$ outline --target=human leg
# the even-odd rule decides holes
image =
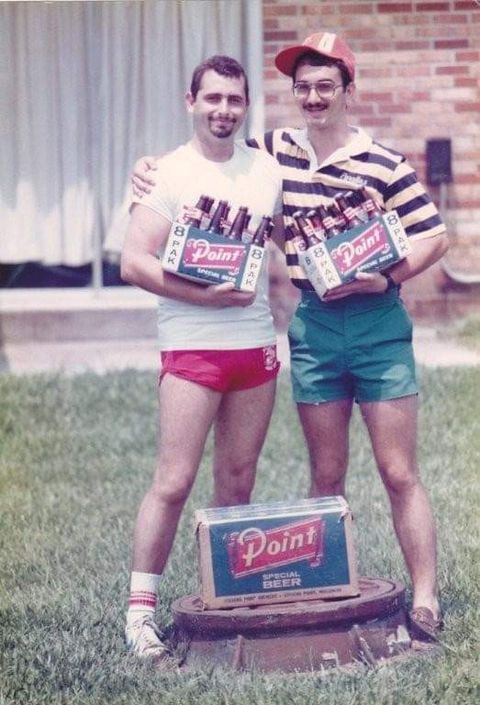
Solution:
[[[258,458],[264,443],[274,404],[276,380],[272,378],[270,381],[252,388],[230,392],[224,395],[220,404],[215,422],[214,479],[214,497],[213,501],[215,506],[229,506],[248,503],[253,489]]]
[[[345,479],[347,470],[349,442],[348,434],[353,402],[350,398],[341,400],[314,404],[298,403],[297,407],[309,453],[311,476],[310,496],[345,495]]]
[[[183,379],[167,374],[161,382],[159,391],[160,425],[157,460],[153,481],[140,506],[135,529],[130,599],[127,617],[126,638],[128,647],[138,655],[151,658],[164,668],[169,668],[175,664],[162,640],[162,636],[154,620],[158,582],[171,549],[179,518],[197,471],[207,435],[218,407],[221,395],[207,388]]]
[[[157,462],[152,483],[141,504],[137,519],[134,539],[133,570],[158,574],[163,570],[171,548],[181,512],[195,478],[207,436],[221,400],[221,394],[208,388],[171,375],[165,375],[159,387],[160,426]]]
[[[436,619],[439,615],[436,574],[437,569],[436,534],[432,510],[428,496],[419,476],[416,457],[417,429],[417,396],[410,396],[379,402],[366,402],[360,404],[362,414],[368,429],[376,462],[390,501],[394,527],[412,581],[413,591],[413,608],[424,607],[428,608]]]

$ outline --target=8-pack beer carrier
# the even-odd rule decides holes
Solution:
[[[294,212],[295,227],[291,233],[300,263],[313,287],[320,297],[333,288],[354,280],[357,271],[370,272],[385,270],[411,253],[411,248],[397,212],[393,210],[383,213],[364,188],[360,190],[336,196],[334,203],[328,208],[323,206],[305,213],[300,211]]]
[[[201,598],[206,609],[212,609],[317,599],[351,597],[359,594],[357,570],[352,531],[352,514],[344,497],[335,496],[297,501],[293,503],[283,502],[197,510],[195,516],[201,583]]]
[[[187,209],[187,214],[172,224],[162,259],[163,269],[180,276],[202,284],[219,284],[232,281],[235,289],[245,291],[255,291],[264,255],[264,242],[269,237],[272,227],[272,219],[268,216],[264,216],[253,234],[247,230],[251,218],[247,207],[240,206],[231,224],[228,223],[230,207],[227,201],[219,200],[210,216],[215,199],[202,195],[194,208]]]

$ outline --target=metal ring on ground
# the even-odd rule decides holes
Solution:
[[[181,598],[173,604],[174,623],[180,640],[186,645],[186,666],[224,665],[239,669],[255,669],[261,671],[307,671],[362,661],[370,664],[399,654],[410,648],[411,641],[407,630],[404,603],[404,588],[400,583],[387,579],[363,577],[360,581],[360,596],[353,598],[308,601],[217,610],[205,610],[201,599],[194,595]]]

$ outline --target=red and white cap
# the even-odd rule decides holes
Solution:
[[[305,39],[302,44],[289,47],[279,52],[275,59],[275,65],[281,72],[288,76],[292,76],[294,67],[297,59],[306,53],[311,52],[334,59],[342,61],[345,66],[352,81],[354,80],[355,72],[355,56],[345,41],[333,33],[327,32],[320,32],[311,35]]]

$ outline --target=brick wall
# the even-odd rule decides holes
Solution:
[[[450,270],[474,279],[480,273],[480,0],[425,0],[417,2],[370,2],[359,0],[316,0],[309,2],[298,0],[263,0],[264,22],[264,76],[267,128],[282,125],[300,126],[302,122],[291,97],[291,81],[276,70],[272,59],[281,48],[302,41],[309,34],[319,30],[333,31],[345,37],[357,57],[357,99],[352,114],[352,123],[361,125],[377,140],[404,153],[416,169],[421,180],[425,182],[425,155],[427,138],[447,138],[451,139],[453,181],[446,189],[446,208],[444,212],[452,244],[447,256]],[[420,317],[456,314],[480,308],[480,284],[456,284],[438,265],[404,286],[404,296],[413,314]],[[438,206],[440,200],[439,187],[427,187]]]

